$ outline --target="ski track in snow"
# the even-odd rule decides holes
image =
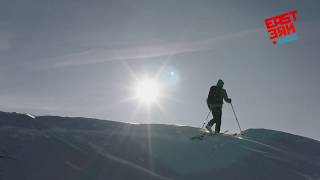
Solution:
[[[288,153],[280,149],[270,145],[263,143],[262,143],[258,141],[246,138],[245,138],[242,136],[241,138],[237,138],[239,139],[250,142],[256,144],[266,147],[275,151],[277,151],[283,153]]]
[[[295,170],[291,170],[292,173],[296,174],[306,180],[320,180],[320,178],[316,179],[317,178],[312,177],[301,172],[296,170],[294,171]]]
[[[262,143],[258,141],[246,138],[242,138],[243,140],[260,145],[271,149],[272,150],[273,150],[281,154],[281,156],[284,156],[289,157],[294,160],[298,161],[302,161],[310,163],[309,162],[309,160],[304,157],[299,156],[296,154],[291,153],[293,152],[288,152],[275,147],[264,143]],[[282,159],[284,158],[277,157],[271,157],[273,158],[277,158],[278,160],[289,161],[287,160]],[[261,151],[259,150],[254,150],[257,151]],[[270,154],[269,152],[268,154]]]
[[[79,167],[73,163],[69,161],[65,161],[65,164],[78,171],[81,171],[83,169]]]
[[[89,143],[89,146],[94,149],[95,149],[97,153],[98,153],[104,157],[112,161],[116,161],[115,162],[127,165],[137,170],[145,173],[159,179],[166,180],[174,180],[171,178],[162,176],[150,170],[140,166],[136,164],[126,160],[120,158],[105,152],[103,149],[91,143]],[[53,137],[76,150],[78,150],[81,152],[86,152],[81,148],[79,146],[67,141],[62,138],[58,134],[51,130],[47,130],[46,133],[50,134]],[[67,164],[70,166],[70,163]]]
[[[269,152],[260,150],[258,149],[252,148],[245,146],[242,145],[241,147],[249,151],[250,151],[262,154],[269,154]]]
[[[162,176],[150,170],[140,166],[136,164],[118,157],[110,154],[106,152],[105,151],[105,150],[91,143],[89,143],[89,146],[94,149],[95,149],[97,153],[98,153],[104,157],[112,161],[116,161],[115,162],[127,165],[137,170],[152,176],[163,180],[173,180],[173,179],[168,177]]]

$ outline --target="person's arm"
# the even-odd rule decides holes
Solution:
[[[224,90],[223,93],[223,98],[227,103],[231,103],[231,98],[228,97],[226,90]]]

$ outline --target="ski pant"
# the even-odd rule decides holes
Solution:
[[[215,133],[219,133],[220,131],[221,124],[222,108],[218,107],[219,108],[212,108],[211,111],[213,116],[213,120],[212,118],[208,123],[208,126],[212,127],[214,123],[215,125],[216,123],[215,128]]]

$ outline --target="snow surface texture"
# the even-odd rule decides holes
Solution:
[[[199,134],[199,129],[185,126],[161,125],[148,125],[130,124],[86,118],[69,118],[52,116],[32,117],[27,114],[10,113],[0,112],[0,145],[1,153],[9,156],[13,159],[0,159],[0,178],[14,180],[100,180],[120,180],[175,179],[179,180],[198,179],[217,179],[222,180],[231,179],[258,180],[281,179],[320,179],[320,142],[307,138],[277,131],[262,129],[252,129],[246,130],[241,138],[224,136],[205,137],[204,140],[190,140],[190,137]]]

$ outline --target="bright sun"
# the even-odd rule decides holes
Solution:
[[[136,90],[136,95],[137,99],[144,103],[146,103],[148,104],[157,102],[159,96],[160,90],[160,86],[158,82],[154,80],[150,79],[145,79],[138,82],[138,83],[135,90]]]

